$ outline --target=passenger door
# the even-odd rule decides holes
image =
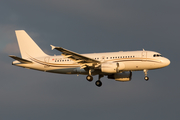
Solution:
[[[142,53],[142,57],[143,59],[141,60],[145,62],[147,57],[147,53],[148,52],[144,51]]]

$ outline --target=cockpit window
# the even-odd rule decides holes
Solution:
[[[162,57],[162,55],[160,54],[154,54],[153,57]]]

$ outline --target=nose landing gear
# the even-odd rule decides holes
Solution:
[[[149,77],[147,75],[148,70],[144,69],[143,71],[145,75],[144,79],[147,81],[149,80]]]
[[[147,81],[150,79],[148,78],[150,77],[146,76],[143,78]]]

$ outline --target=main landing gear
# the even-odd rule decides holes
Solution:
[[[148,78],[147,73],[148,70],[144,69],[143,71],[145,75],[144,79],[147,81],[149,80],[149,76]]]
[[[101,87],[102,85],[102,81],[101,83],[100,78],[104,77],[104,75],[99,75],[98,79],[95,83],[96,86]],[[93,78],[91,74],[91,68],[89,71],[89,75],[85,78],[90,82],[94,79]]]
[[[86,78],[90,83],[93,79],[94,78],[90,75],[89,74]]]
[[[99,80],[98,80],[95,82],[96,86],[101,87],[102,86],[102,82]]]
[[[101,77],[104,77],[104,75],[99,75],[99,77],[97,81],[95,83],[96,86],[101,87],[102,86],[102,82],[100,80]],[[93,79],[94,78],[90,75],[89,74],[86,78],[90,83]]]
[[[98,80],[95,82],[96,86],[101,87],[102,85],[102,81],[101,83],[100,78],[104,77],[104,75],[99,75]]]

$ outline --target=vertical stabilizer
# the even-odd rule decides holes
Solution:
[[[29,56],[33,57],[37,57],[46,56],[48,55],[44,53],[40,48],[32,39],[24,30],[17,30],[15,31],[17,39],[19,46],[19,47],[21,54],[22,58],[29,58]]]

